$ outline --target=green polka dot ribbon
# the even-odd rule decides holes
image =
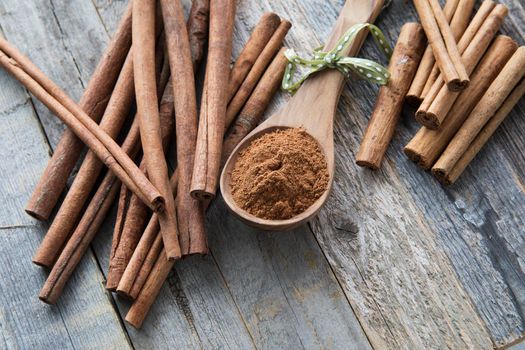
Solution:
[[[336,69],[346,77],[352,72],[361,78],[384,86],[388,82],[389,74],[386,68],[379,64],[371,60],[355,57],[341,56],[339,53],[349,46],[360,32],[366,28],[368,28],[374,40],[377,45],[387,58],[390,58],[392,51],[385,37],[378,27],[369,23],[361,23],[353,26],[339,39],[334,49],[328,52],[323,52],[318,49],[314,50],[313,59],[304,59],[297,55],[293,49],[289,49],[285,51],[285,55],[289,62],[286,68],[282,83],[282,88],[287,91],[294,93],[310,75],[326,69]],[[309,69],[301,78],[294,82],[292,80],[297,70],[298,65]]]

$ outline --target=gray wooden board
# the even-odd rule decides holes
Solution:
[[[38,293],[45,279],[45,272],[31,263],[31,256],[48,226],[21,214],[22,208],[38,178],[40,172],[48,158],[48,146],[28,95],[14,79],[1,70],[0,75],[0,115],[1,122],[0,135],[0,160],[2,217],[0,227],[0,319],[0,331],[2,335],[2,348],[95,348],[103,346],[110,346],[116,348],[126,348],[128,344],[125,334],[119,324],[119,315],[114,310],[102,284],[102,279],[93,255],[89,253],[80,265],[70,285],[65,290],[62,298],[55,308],[38,301]]]
[[[404,156],[402,149],[417,129],[411,112],[407,112],[387,156],[383,169],[376,173],[354,167],[354,154],[373,106],[373,101],[377,88],[366,84],[350,83],[348,92],[343,96],[336,128],[336,141],[339,166],[334,193],[327,208],[312,225],[324,251],[335,267],[338,277],[351,282],[346,285],[350,300],[356,303],[357,315],[365,314],[368,321],[361,321],[370,338],[374,338],[375,329],[389,329],[386,334],[377,334],[378,341],[371,339],[373,344],[386,344],[406,347],[454,344],[459,347],[487,344],[487,339],[472,311],[476,310],[496,345],[502,345],[520,337],[523,332],[523,300],[524,294],[522,256],[525,203],[522,181],[523,173],[517,174],[516,168],[523,168],[523,123],[521,107],[517,109],[456,185],[448,189],[441,186],[428,174],[421,171]],[[400,16],[404,22],[414,9],[400,1],[395,1],[377,21],[391,39],[397,36]],[[512,8],[504,31],[524,43],[518,32],[523,31],[523,8],[516,2],[507,4]],[[369,41],[363,51],[363,56],[381,59]],[[455,292],[453,286],[459,282],[467,293]],[[437,329],[443,329],[443,337],[435,338]],[[502,143],[502,151],[493,144]],[[333,244],[340,239],[344,245]],[[459,320],[462,326],[455,330]],[[509,123],[515,124],[507,131]]]
[[[142,332],[129,329],[131,340],[135,345],[143,347],[219,347],[246,348],[253,347],[255,342],[264,345],[267,334],[257,334],[254,339],[246,327],[244,317],[238,310],[239,306],[235,302],[223,279],[223,274],[212,257],[201,259],[195,258],[182,262],[171,276],[158,301],[153,308],[148,322]],[[338,341],[342,344],[354,343],[368,344],[347,303],[337,302],[325,310],[342,307],[340,313],[349,324],[341,323],[339,327],[344,330],[341,335],[333,336],[334,329],[330,328],[328,314],[315,320],[325,328],[319,327],[319,331],[305,321],[294,326],[302,337],[314,339],[318,337],[324,338],[324,331],[333,335],[326,337],[328,343]],[[78,16],[88,14],[91,9],[84,9],[76,14],[75,9],[82,6],[73,3],[59,5],[53,3],[53,15],[61,32],[68,33],[71,26],[77,26]],[[72,60],[74,66],[79,66],[80,59],[77,55],[88,54],[81,52],[82,48],[73,38],[61,38],[67,50],[54,52],[54,61],[63,61]],[[27,20],[24,16],[28,9],[10,12],[12,28],[5,29],[7,33],[14,32],[11,36],[5,35],[17,45],[17,40],[31,42],[28,37],[44,28],[31,27],[32,31],[20,32],[14,29],[14,22]],[[107,263],[107,255],[111,230],[111,220],[101,232],[101,238],[95,246],[104,272]],[[328,289],[319,291],[313,297],[321,296],[321,300],[331,300],[338,292],[340,297],[343,295],[333,276],[325,279],[325,273],[320,273],[318,278]],[[275,322],[269,329],[286,328],[295,319],[285,318],[286,324]],[[37,63],[48,58],[39,56],[39,51],[29,56]],[[277,340],[300,346],[300,338]],[[297,300],[294,307],[308,309],[302,300]],[[117,299],[118,306],[125,312],[127,304]],[[350,337],[351,332],[347,331],[348,326],[352,330],[357,327],[356,338]],[[85,79],[77,68],[77,79],[85,84]],[[296,274],[304,270],[304,266],[294,264]],[[248,22],[245,32],[254,25],[257,17],[253,16],[252,23]],[[318,246],[314,244],[318,257],[322,257]],[[107,28],[115,27],[113,23],[105,24]],[[235,281],[235,276],[230,274],[229,279]],[[61,85],[68,91],[68,83]],[[85,69],[91,69],[87,60]],[[42,124],[46,125],[46,121],[41,117]],[[322,301],[318,306],[324,310]],[[311,319],[317,315],[307,314]],[[264,311],[264,303],[259,308]],[[119,3],[120,9],[125,8]]]
[[[318,276],[313,280],[306,278],[314,288],[314,282],[327,288],[309,292],[308,298],[302,298],[297,294],[286,297],[286,287],[275,286],[266,291],[268,297],[278,303],[286,305],[288,297],[294,303],[292,307],[286,306],[286,317],[264,322],[265,333],[257,330],[258,321],[254,323],[252,316],[254,309],[250,298],[259,293],[259,284],[246,285],[240,294],[238,288],[231,288],[231,284],[243,283],[245,276],[239,274],[241,263],[249,264],[246,268],[253,264],[252,259],[242,259],[238,264],[224,267],[221,260],[214,261],[215,255],[202,259],[194,257],[177,264],[175,271],[168,280],[168,288],[164,287],[162,296],[155,306],[145,326],[147,331],[150,327],[149,323],[157,324],[159,318],[170,322],[172,318],[179,319],[181,312],[187,321],[187,327],[197,332],[198,338],[204,347],[217,347],[246,348],[254,346],[267,348],[280,343],[299,348],[303,339],[313,339],[311,344],[340,345],[354,343],[364,349],[368,343],[360,327],[335,280],[331,274],[327,274],[327,265],[322,265],[313,258],[308,262],[303,259],[299,263],[292,260],[298,256],[308,256],[317,254],[317,258],[322,257],[316,242],[310,239],[308,250],[302,246],[296,247],[286,242],[282,249],[296,252],[289,259],[281,257],[281,262],[291,265],[286,272],[298,277],[313,260],[312,272],[318,271]],[[218,218],[209,222],[211,250],[215,252],[225,252],[232,257],[247,250],[244,243],[234,247],[229,239],[223,239],[215,243],[211,237],[227,234],[221,217],[226,215],[223,207]],[[249,29],[255,25],[262,13],[253,12],[253,8],[239,7],[239,16],[251,12],[250,16],[239,22],[236,33],[244,37],[235,40],[237,53],[249,35]],[[255,264],[260,274],[252,273],[254,280],[265,281],[269,262]],[[298,336],[288,338],[284,336],[269,337],[269,334],[277,334],[292,325]],[[260,302],[257,307],[260,314],[277,312],[274,306]],[[341,322],[335,327],[333,318],[338,310]],[[317,309],[309,306],[312,302],[310,298],[316,299]],[[291,279],[277,272],[276,276],[284,280]],[[255,256],[267,253],[248,250]],[[167,308],[163,305],[179,305],[178,309]],[[303,232],[311,237],[311,234],[305,226]],[[326,310],[334,310],[334,315],[326,314]],[[173,340],[168,338],[170,342],[180,341],[183,336]],[[150,345],[163,343],[157,339],[156,343],[143,343]],[[135,331],[130,331],[130,335],[133,340]],[[298,319],[293,314],[304,315]],[[337,300],[337,293],[344,300]],[[107,247],[107,243],[100,246]],[[224,259],[224,254],[219,255]]]
[[[354,155],[371,111],[378,87],[362,82],[349,82],[343,94],[335,124],[337,160],[336,184],[329,202],[316,221],[291,233],[267,233],[248,228],[229,215],[220,200],[213,206],[209,218],[211,255],[205,258],[196,257],[180,262],[170,276],[141,331],[121,326],[112,302],[101,286],[107,266],[114,214],[110,216],[94,245],[97,261],[90,252],[76,271],[73,280],[56,308],[44,306],[35,298],[45,275],[28,261],[45,227],[24,216],[21,210],[46,162],[49,149],[45,136],[54,147],[62,126],[39,102],[34,102],[37,116],[22,89],[1,71],[0,85],[6,97],[0,105],[2,119],[23,108],[28,115],[3,123],[0,154],[10,161],[2,164],[2,204],[11,210],[0,217],[3,256],[11,265],[2,272],[2,317],[0,323],[5,347],[24,347],[35,343],[58,347],[90,347],[106,341],[126,347],[126,333],[137,348],[210,348],[341,347],[378,348],[482,348],[512,343],[524,332],[523,306],[525,301],[523,272],[524,194],[524,103],[519,105],[454,187],[444,188],[409,161],[400,150],[418,128],[407,109],[381,172],[373,173],[354,166]],[[4,0],[0,1],[1,27],[7,37],[75,98],[79,97],[127,1],[93,0],[20,2]],[[320,45],[328,35],[343,1],[239,1],[234,41],[234,58],[263,11],[273,10],[295,24],[285,43],[303,52]],[[396,0],[377,20],[389,39],[395,39],[403,22],[416,18],[411,4]],[[518,0],[505,0],[512,10],[503,30],[523,43],[525,12]],[[20,294],[4,293],[14,276],[25,276]],[[383,60],[368,41],[361,55]],[[287,97],[282,93],[271,106],[268,115],[283,105]],[[57,336],[30,331],[51,324]],[[129,304],[116,298],[117,309],[123,316]],[[13,137],[22,133],[32,132],[31,142]],[[27,320],[30,312],[40,316]],[[96,312],[96,321],[87,317]]]

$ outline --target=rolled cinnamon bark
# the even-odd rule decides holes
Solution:
[[[473,71],[495,35],[500,28],[508,11],[507,7],[503,5],[497,5],[485,20],[472,39],[468,38],[460,40],[460,46],[463,61],[469,74]],[[460,93],[451,91],[445,86],[441,78],[438,78],[425,99],[416,113],[416,119],[422,124],[432,129],[439,128],[457,97]]]
[[[424,97],[423,92],[424,87],[435,64],[435,59],[430,45],[427,45],[415,75],[408,92],[407,91],[406,99],[409,104],[418,105]],[[459,0],[447,0],[443,9],[445,16],[449,22],[451,22],[458,6]]]
[[[283,20],[264,49],[259,56],[245,79],[228,105],[226,116],[226,125],[231,124],[250,96],[257,83],[276,54],[282,46],[285,37],[291,27],[291,23],[287,20]]]
[[[131,295],[131,291],[135,284],[138,276],[144,268],[146,270],[145,262],[150,253],[154,255],[156,254],[151,252],[155,241],[160,237],[158,219],[155,213],[153,214],[127,266],[120,280],[116,290],[119,294],[127,297],[131,299],[135,298]],[[148,275],[150,270],[146,273],[142,273],[142,275]],[[140,289],[142,285],[136,288]],[[156,257],[152,260],[155,261]]]
[[[118,218],[122,218],[123,224],[116,227],[114,234],[114,241],[108,274],[108,278],[106,288],[114,292],[120,285],[120,282],[123,277],[124,270],[128,270],[127,266],[128,262],[134,272],[133,266],[140,266],[143,260],[136,261],[134,262],[132,257],[136,254],[140,247],[139,240],[144,230],[144,226],[148,221],[151,215],[147,207],[142,204],[135,196],[131,196],[129,200],[129,204],[126,208],[119,206]],[[187,24],[189,39],[192,55],[192,63],[193,69],[195,72],[203,58],[206,42],[207,44],[208,28],[209,1],[205,0],[194,0],[190,12]],[[168,113],[168,109],[174,110],[173,94],[170,93],[171,99],[167,100],[166,90],[162,101],[160,105],[160,111],[161,119]],[[165,150],[168,143],[168,139],[164,135],[165,128],[161,128],[163,133],[163,143]],[[163,69],[169,73],[169,63],[166,59]],[[123,291],[116,290],[122,294],[130,293],[131,286]],[[157,216],[154,214],[156,227],[155,235],[158,233],[158,225]],[[141,164],[141,169],[145,169],[144,160]],[[170,82],[170,91],[172,87]],[[135,272],[132,277],[135,278]],[[140,256],[140,252],[136,255]],[[127,285],[125,281],[123,285]]]
[[[156,2],[148,0],[135,0],[133,8],[133,19],[132,24],[133,44],[134,48],[133,52],[135,87],[141,139],[148,176],[161,193],[165,200],[165,210],[159,213],[159,218],[164,244],[166,248],[166,253],[169,259],[179,259],[181,254],[178,236],[177,220],[175,210],[175,202],[169,187],[168,169],[162,145],[155,76],[155,18]]]
[[[98,64],[79,103],[80,108],[94,120],[98,122],[103,114],[131,45],[131,23],[132,2],[130,2],[112,38]],[[84,144],[70,129],[66,129],[54,151],[25,209],[28,214],[39,220],[47,220],[66,185],[68,178],[79,158]]]
[[[229,65],[232,47],[232,35],[235,12],[235,0],[210,0],[210,32],[206,75],[205,82],[205,90],[200,111],[199,124],[191,186],[191,194],[195,199],[214,198],[218,181],[222,142],[224,131],[228,93],[223,84],[228,81],[230,72]]]
[[[206,46],[208,40],[209,22],[209,0],[192,0],[192,6],[189,13],[187,26],[190,44],[194,72],[197,72],[198,65],[204,57]]]
[[[161,260],[160,256],[155,262],[155,257],[159,256],[162,246],[158,239],[158,224],[154,214],[138,245],[119,285],[118,291],[132,299],[136,299],[145,282],[149,284],[148,292],[140,298],[154,298],[158,292],[153,288],[161,288],[163,281],[146,279],[156,263],[156,269],[163,270],[172,263]],[[273,96],[279,87],[288,61],[284,56],[284,49],[281,49],[264,74],[242,111],[230,134],[224,139],[224,155],[226,159],[244,136],[256,127]],[[141,301],[141,312],[147,313],[153,301]],[[176,178],[172,177],[171,185],[175,191],[177,183]],[[167,276],[162,273],[161,277]]]
[[[135,300],[145,284],[147,279],[156,263],[159,256],[163,248],[161,237],[157,234],[145,258],[129,292],[129,299]]]
[[[179,228],[179,238],[182,255],[195,254],[206,254],[208,250],[204,224],[204,215],[200,203],[190,195],[190,189],[194,160],[198,121],[195,88],[195,84],[189,40],[184,20],[184,15],[182,6],[178,0],[161,0],[168,50],[171,73],[178,78],[173,80],[173,91],[175,106],[176,124],[177,162],[178,184],[176,209]]]
[[[448,174],[442,175],[437,179],[446,185],[454,184],[459,177],[474,158],[503,121],[522,97],[525,93],[525,80],[523,79],[515,88],[496,113],[490,119],[472,142],[464,153]]]
[[[105,164],[145,202],[155,211],[162,210],[164,199],[129,157],[121,149],[110,136],[103,132],[95,122],[81,110],[79,106],[23,55],[6,41],[0,38],[0,60],[0,64],[15,77],[32,93],[74,131],[75,133]]]
[[[232,68],[230,76],[228,102],[231,100],[244,80],[259,56],[269,41],[281,22],[280,18],[277,14],[269,12],[263,15],[253,30],[251,35]]]
[[[39,299],[44,302],[50,304],[56,304],[67,282],[73,273],[76,267],[84,255],[102,224],[110,208],[118,193],[120,182],[113,172],[107,172],[98,189],[89,204],[84,214],[77,227],[59,256],[43,286],[39,294]],[[121,147],[132,157],[139,151],[138,143],[132,144],[131,140],[128,136]],[[138,123],[134,122],[130,130],[130,134],[135,133],[138,141]]]
[[[416,23],[407,23],[402,28],[391,58],[388,69],[390,76],[388,83],[380,88],[374,109],[356,157],[357,165],[375,170],[379,168],[382,160],[394,133],[398,121],[402,110],[404,98],[414,75],[424,50],[425,38],[423,31],[420,25]]]
[[[140,328],[149,310],[160,290],[162,285],[168,276],[174,264],[174,261],[168,261],[165,250],[163,249],[160,254],[155,265],[139,295],[130,308],[125,318],[125,320],[135,328]]]
[[[76,177],[42,242],[33,257],[34,264],[51,268],[77,222],[80,214],[103,167],[103,164],[92,151],[88,152]],[[107,108],[100,123],[100,128],[114,139],[118,136],[124,123],[128,116],[134,99],[133,69],[132,54],[130,53],[124,65]]]
[[[525,47],[518,48],[497,77],[492,83],[477,105],[472,111],[458,131],[432,169],[432,173],[439,178],[445,178],[465,152],[484,126],[502,105],[514,88],[525,74]]]
[[[496,5],[490,0],[485,0],[464,32],[458,44],[458,48],[462,54],[477,33],[481,27]],[[440,74],[429,89],[425,92],[425,96],[419,108],[420,113],[426,111],[439,92],[441,87],[445,85],[443,78]]]
[[[518,46],[514,40],[507,36],[500,35],[493,42],[474,72],[471,77],[471,85],[464,91],[463,91],[454,104],[447,117],[442,124],[440,129],[434,130],[422,127],[404,148],[404,151],[410,159],[426,170],[430,169],[456,132],[480,99],[516,50]]]
[[[157,215],[153,213],[132,255],[118,284],[116,292],[133,300],[134,298],[131,293],[135,283],[141,286],[136,288],[141,289],[143,281],[136,281],[139,274],[145,275],[149,274],[150,269],[145,272],[141,271],[148,269],[145,262],[150,255],[155,257],[152,263],[154,263],[159,251],[155,252],[152,252],[152,247],[159,236],[159,230],[160,228]],[[177,179],[176,175],[172,176],[170,183],[172,186],[173,192],[176,192]]]
[[[450,21],[450,26],[455,40],[459,41],[466,29],[469,24],[471,15],[475,4],[475,0],[464,0],[459,3],[455,13],[453,17]],[[433,84],[438,77],[440,73],[438,65],[434,62],[434,64],[431,70],[427,80],[423,88],[421,95],[423,99],[426,95]],[[462,51],[458,42],[458,50],[462,53]]]
[[[459,52],[450,27],[442,10],[437,0],[414,0],[414,2],[427,38],[431,46],[438,65],[439,66],[445,81],[450,90],[457,91],[462,90],[468,86],[469,80]]]
[[[116,291],[117,287],[129,261],[141,237],[145,226],[151,213],[145,205],[124,186],[122,186],[121,194],[113,238],[108,272],[107,274],[106,289],[112,291]],[[165,154],[172,137],[174,130],[174,110],[172,89],[170,80],[167,84],[159,86],[159,90],[164,90],[160,103],[159,112],[161,128],[161,134],[162,144]],[[143,160],[140,165],[140,169],[146,172],[146,166]]]
[[[90,202],[80,221],[52,269],[49,276],[44,285],[40,294],[40,299],[47,303],[54,304],[60,296],[65,285],[76,267],[85,253],[96,234],[99,230],[110,208],[118,193],[120,182],[112,172],[108,171],[104,177],[99,187]],[[141,148],[138,118],[135,118],[122,145],[123,151],[127,153],[131,158],[135,158]],[[171,106],[171,114],[161,114],[161,120],[162,130],[166,130],[165,133],[171,133],[174,127],[173,104],[161,102],[161,105],[166,105]],[[163,99],[167,98],[171,99],[171,87],[166,86],[164,90]],[[159,80],[159,86],[163,82]]]

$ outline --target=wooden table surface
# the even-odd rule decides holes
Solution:
[[[106,292],[104,287],[115,209],[83,260],[56,306],[44,305],[37,297],[47,272],[31,264],[31,257],[50,223],[39,223],[22,211],[65,126],[4,71],[0,72],[0,349],[65,348],[235,348],[425,349],[430,348],[485,349],[519,343],[525,328],[525,100],[520,103],[456,184],[446,189],[408,160],[401,150],[418,128],[410,110],[406,110],[381,170],[375,173],[355,166],[355,155],[374,102],[378,87],[364,82],[346,83],[335,122],[336,170],[334,191],[318,218],[308,225],[287,233],[269,233],[251,229],[229,215],[221,199],[214,202],[208,222],[211,253],[205,257],[193,257],[177,263],[141,330],[136,330],[122,321],[130,304]],[[0,0],[0,25],[3,35],[31,58],[50,77],[76,99],[80,97],[127,2],[123,0]],[[239,0],[234,37],[234,58],[262,13],[271,9],[294,24],[285,44],[304,53],[320,45],[329,33],[344,0]],[[417,19],[411,1],[394,0],[376,21],[392,42],[397,38],[402,23]],[[525,45],[525,12],[522,0],[504,0],[511,10],[502,31]],[[369,39],[360,55],[385,62]],[[268,112],[276,111],[290,96],[280,93]]]

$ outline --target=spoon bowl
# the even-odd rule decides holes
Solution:
[[[234,150],[228,159],[221,174],[220,185],[222,195],[228,207],[236,216],[249,225],[267,230],[279,231],[292,229],[312,219],[319,211],[326,201],[333,183],[334,164],[333,122],[344,81],[344,76],[336,70],[325,70],[310,77],[281,110],[262,123],[243,139]],[[283,220],[269,220],[260,218],[249,213],[238,206],[232,196],[231,185],[231,174],[241,151],[250,145],[253,140],[268,132],[284,128],[302,128],[317,141],[326,159],[329,175],[328,189],[307,210],[289,219]],[[349,28],[358,23],[373,22],[378,15],[383,4],[383,0],[347,0],[324,49],[326,51],[333,49],[339,39]],[[357,54],[366,36],[361,32],[341,55],[353,56]]]
[[[271,220],[258,217],[250,213],[238,206],[232,195],[230,184],[233,170],[239,156],[243,150],[250,145],[252,141],[260,137],[266,133],[281,129],[286,129],[294,126],[275,126],[262,129],[258,132],[252,133],[239,144],[226,164],[222,173],[220,184],[221,188],[228,188],[228,191],[222,191],[223,198],[227,205],[236,216],[249,225],[267,230],[278,231],[290,230],[308,221],[317,214],[328,197],[332,183],[333,171],[329,171],[329,178],[328,187],[322,195],[305,211],[289,219],[283,220]]]

